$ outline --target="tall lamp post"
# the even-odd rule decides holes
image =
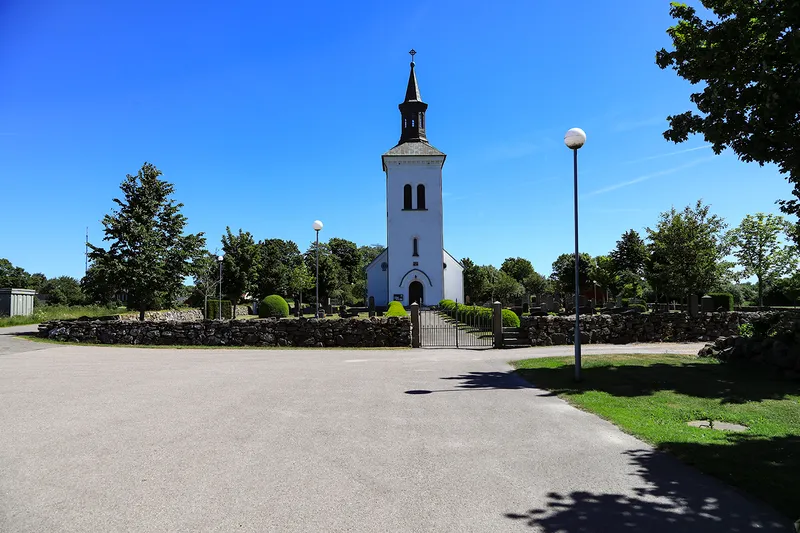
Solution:
[[[581,381],[581,352],[579,298],[580,294],[579,275],[579,261],[578,220],[578,150],[586,143],[586,134],[581,128],[572,128],[565,133],[564,141],[567,147],[573,151],[574,167],[574,217],[575,223],[574,227],[575,235],[575,317],[574,344],[575,370],[575,381]]]
[[[323,223],[319,220],[315,220],[313,223],[313,228],[316,233],[316,288],[315,311],[314,317],[319,319],[319,233],[323,228]]]
[[[219,266],[219,287],[218,310],[218,319],[222,321],[222,271],[223,259],[224,259],[223,255],[219,255],[217,258]]]

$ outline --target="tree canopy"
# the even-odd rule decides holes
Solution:
[[[654,229],[647,228],[650,255],[647,271],[648,280],[656,290],[674,297],[687,297],[691,294],[701,294],[710,290],[723,276],[731,265],[722,259],[728,254],[723,232],[726,226],[723,220],[716,215],[710,214],[710,206],[698,201],[694,207],[688,206],[678,212],[674,207],[669,211],[661,213],[657,224]]]
[[[763,296],[765,283],[774,281],[782,275],[791,271],[793,266],[797,267],[797,257],[796,248],[785,244],[780,237],[785,237],[789,226],[782,217],[770,214],[757,213],[753,215],[747,215],[738,226],[729,232],[728,237],[733,253],[742,269],[742,275],[746,277],[755,276],[757,280],[757,290],[759,305],[763,306]]]
[[[183,205],[175,202],[171,197],[174,191],[173,184],[159,178],[163,173],[150,163],[145,163],[135,176],[128,174],[120,187],[124,196],[112,200],[118,206],[103,218],[104,240],[111,242],[109,250],[90,244],[89,258],[108,272],[113,271],[116,288],[128,291],[128,304],[136,306],[140,312],[140,320],[144,319],[145,310],[158,304],[159,300],[172,302],[183,288],[183,279],[192,273],[194,260],[201,255],[205,240],[202,233],[185,235],[186,217],[179,212]]]
[[[667,117],[669,128],[664,134],[665,139],[678,143],[686,141],[691,134],[702,134],[717,154],[729,147],[744,162],[775,163],[793,186],[794,199],[780,201],[782,210],[789,214],[800,215],[800,6],[796,0],[703,0],[701,4],[715,16],[707,21],[697,15],[697,10],[684,4],[671,3],[670,14],[678,22],[666,31],[672,40],[673,50],[662,49],[656,53],[656,62],[661,69],[672,68],[681,77],[702,88],[689,97],[699,112],[689,111]]]

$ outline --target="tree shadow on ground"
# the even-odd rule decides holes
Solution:
[[[534,508],[527,511],[505,513],[506,518],[521,521],[546,533],[630,532],[665,533],[685,532],[690,533],[708,533],[721,532],[730,533],[756,531],[785,533],[792,530],[791,522],[761,504],[743,505],[742,496],[712,480],[677,464],[674,459],[658,451],[636,450],[626,453],[636,470],[635,475],[642,479],[642,486],[635,488],[633,494],[601,493],[577,491],[568,494],[548,493],[545,508]],[[767,447],[773,439],[758,445]]]
[[[531,384],[520,376],[512,372],[470,372],[457,376],[440,378],[444,380],[451,380],[462,381],[455,386],[459,389],[523,389],[534,388]]]
[[[773,369],[758,365],[743,363],[708,364],[704,363],[685,363],[681,364],[619,365],[588,366],[582,369],[582,382],[574,382],[574,365],[566,365],[556,368],[519,369],[515,372],[522,378],[540,388],[549,390],[552,395],[581,393],[588,391],[599,391],[620,397],[647,396],[663,390],[700,398],[718,398],[723,403],[741,403],[771,399],[785,399],[787,395],[800,395],[800,381],[784,379]]]

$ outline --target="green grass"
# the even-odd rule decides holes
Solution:
[[[34,324],[50,320],[68,319],[79,318],[83,316],[87,316],[91,317],[112,315],[127,311],[125,308],[111,308],[103,306],[41,306],[35,308],[33,314],[29,316],[19,316],[0,318],[0,327]]]
[[[598,355],[584,359],[581,384],[573,381],[574,368],[571,357],[533,359],[514,362],[518,374],[536,386],[553,392],[577,407],[596,414],[612,422],[625,431],[663,450],[670,452],[685,462],[763,500],[795,520],[800,514],[800,382],[783,379],[772,369],[747,365],[724,364],[712,359],[675,355]],[[686,421],[710,419],[741,424],[750,427],[744,434],[687,426]]]

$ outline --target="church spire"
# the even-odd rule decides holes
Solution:
[[[412,49],[410,53],[412,60],[410,64],[410,74],[405,98],[404,102],[399,105],[399,109],[401,113],[401,136],[399,144],[410,142],[428,142],[425,133],[425,115],[428,105],[422,102],[416,76],[414,57],[416,51]]]

